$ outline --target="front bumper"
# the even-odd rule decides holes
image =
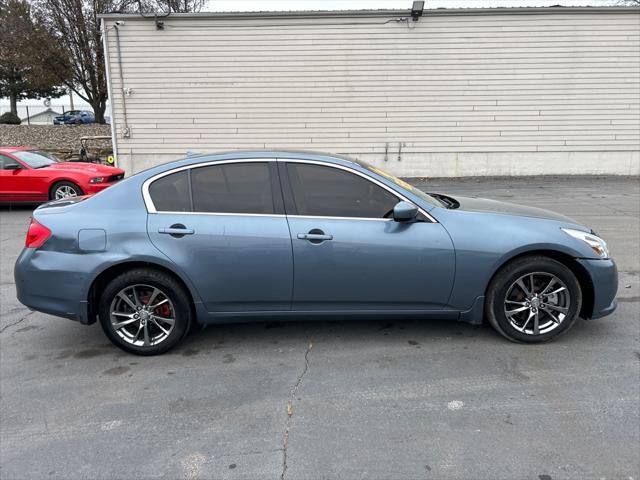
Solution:
[[[92,184],[88,183],[81,187],[84,191],[86,195],[93,195],[100,192],[113,185],[118,182],[110,182],[108,183],[104,183]]]
[[[585,316],[591,319],[601,318],[614,312],[617,306],[615,298],[618,287],[618,274],[615,262],[611,259],[604,260],[578,259],[579,262],[589,275],[593,290],[593,308]]]

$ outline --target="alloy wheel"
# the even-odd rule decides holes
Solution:
[[[569,291],[565,283],[556,276],[545,272],[533,272],[519,277],[509,288],[505,296],[504,305],[504,312],[509,322],[516,330],[529,335],[540,335],[550,332],[558,327],[568,315],[571,304]]]
[[[72,186],[66,185],[62,185],[55,190],[55,199],[57,200],[66,198],[75,197],[77,196],[77,192]]]
[[[174,305],[166,294],[160,289],[151,285],[135,284],[126,287],[116,294],[110,305],[110,321],[114,331],[120,338],[129,344],[136,346],[152,346],[157,345],[167,339],[173,330],[176,322],[176,315]]]

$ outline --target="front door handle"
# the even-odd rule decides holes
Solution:
[[[157,233],[164,234],[168,234],[173,236],[177,238],[181,238],[185,235],[191,235],[196,232],[192,229],[187,229],[184,225],[180,224],[175,224],[167,228],[159,228]]]
[[[303,233],[298,234],[296,238],[303,240],[307,240],[312,243],[316,244],[320,243],[324,241],[333,240],[333,235],[325,234],[322,230],[314,229],[305,234]]]

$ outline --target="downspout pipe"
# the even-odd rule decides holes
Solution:
[[[111,101],[112,109],[110,122],[111,130],[112,146],[114,158],[114,165],[118,167],[118,153],[117,144],[116,125],[112,89],[110,74],[110,66],[109,53],[106,22],[103,17],[101,20],[101,26],[103,47],[105,62],[105,71],[107,83],[108,96]]]
[[[119,26],[120,22],[116,21],[114,24],[114,28],[116,37],[116,46],[119,76],[121,89],[122,90],[121,94],[123,113],[123,121],[124,123],[122,131],[122,136],[125,138],[129,138],[131,133],[128,125],[127,114],[126,101],[126,97],[128,93],[124,85],[123,73],[121,57],[121,52],[119,30]]]

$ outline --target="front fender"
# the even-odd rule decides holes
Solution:
[[[561,231],[562,227],[585,229],[583,226],[557,220],[489,213],[438,209],[438,219],[448,231],[453,241],[456,253],[456,275],[449,306],[458,310],[469,310],[478,297],[483,296],[490,280],[498,269],[511,259],[529,252],[554,252],[573,258],[595,258],[595,253],[586,245]]]

